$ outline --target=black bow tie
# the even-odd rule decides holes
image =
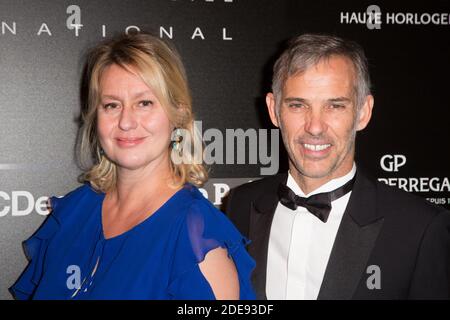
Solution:
[[[297,195],[288,187],[284,184],[280,184],[278,191],[279,200],[283,205],[292,210],[296,210],[298,206],[304,207],[323,222],[327,222],[328,217],[332,207],[331,202],[343,196],[352,190],[356,175],[352,179],[342,186],[330,192],[319,193],[306,198]]]

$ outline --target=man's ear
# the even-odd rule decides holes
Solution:
[[[374,98],[372,95],[368,95],[366,98],[364,103],[359,112],[358,118],[358,122],[356,127],[357,131],[363,130],[368,124],[371,118],[374,104]]]
[[[276,102],[273,93],[268,93],[266,96],[266,103],[269,115],[272,122],[274,126],[279,127],[278,121],[276,113]]]

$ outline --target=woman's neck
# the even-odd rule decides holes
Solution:
[[[154,161],[146,166],[141,168],[132,170],[124,168],[118,168],[118,173],[116,187],[111,192],[110,196],[118,203],[139,203],[155,195],[167,192],[173,179],[168,158],[163,158]]]

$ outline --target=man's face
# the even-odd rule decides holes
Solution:
[[[291,172],[294,169],[303,177],[328,181],[334,178],[344,175],[350,171],[353,164],[355,137],[356,131],[361,130],[366,127],[370,119],[373,102],[372,96],[368,96],[359,112],[357,110],[354,88],[355,76],[351,62],[343,57],[333,56],[309,68],[303,73],[289,77],[283,88],[279,106],[275,106],[275,98],[270,92],[266,99],[271,119],[275,126],[280,128],[285,146],[289,156]]]

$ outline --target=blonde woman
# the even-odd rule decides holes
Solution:
[[[197,188],[207,180],[207,173],[203,165],[193,162],[195,156],[186,141],[200,138],[194,131],[190,96],[184,68],[178,55],[168,44],[153,36],[144,33],[117,37],[94,48],[88,59],[89,92],[88,105],[82,115],[81,158],[89,158],[93,153],[96,160],[83,175],[84,185],[61,198],[51,198],[52,213],[36,234],[24,243],[30,263],[10,291],[19,299],[253,299],[254,294],[250,284],[250,274],[255,264],[245,250],[246,239],[237,231],[227,218],[204,198]]]

